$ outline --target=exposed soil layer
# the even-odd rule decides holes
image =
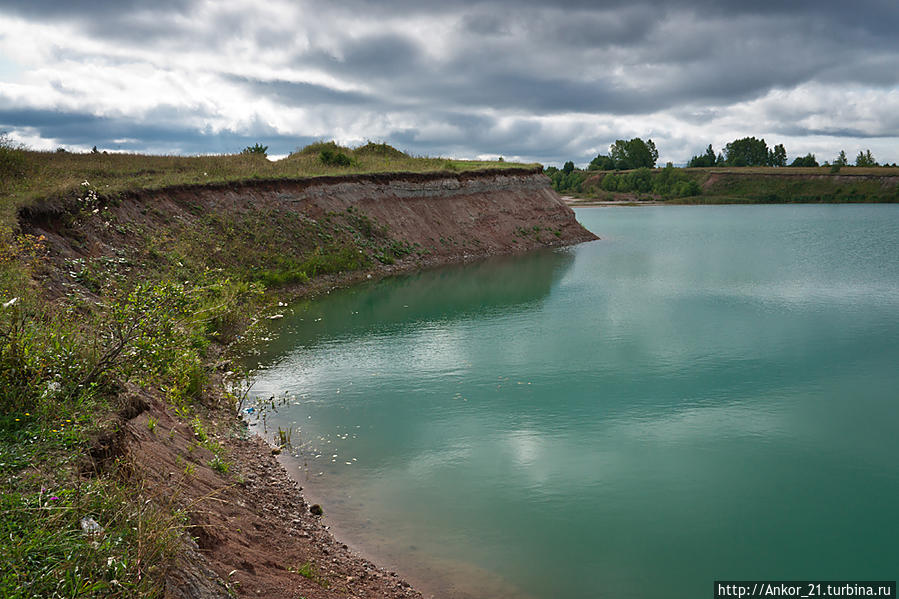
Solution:
[[[395,573],[386,571],[351,553],[346,546],[335,540],[319,517],[312,514],[296,482],[290,479],[273,454],[273,450],[258,437],[246,438],[245,427],[226,412],[212,412],[206,415],[212,427],[217,425],[220,433],[209,433],[211,438],[225,446],[229,455],[227,473],[212,469],[213,453],[198,444],[193,429],[178,419],[159,400],[149,400],[149,408],[126,423],[127,436],[132,440],[127,449],[128,464],[138,473],[146,491],[161,503],[180,507],[188,521],[190,534],[179,562],[169,570],[165,595],[184,599],[237,596],[282,598],[421,597]]]
[[[180,280],[194,272],[217,268],[251,275],[274,264],[305,265],[327,245],[330,252],[348,249],[365,257],[359,268],[330,272],[292,290],[295,295],[398,271],[597,239],[577,222],[573,212],[549,186],[549,179],[539,171],[509,170],[469,173],[362,175],[291,181],[264,181],[201,187],[180,187],[105,198],[87,206],[78,198],[42,202],[19,211],[23,231],[46,236],[50,257],[40,282],[50,297],[75,293],[96,298],[101,291],[99,282],[144,269]],[[102,471],[110,460],[125,460],[136,481],[159,503],[185,513],[191,527],[179,559],[166,578],[166,596],[182,598],[228,597],[310,598],[353,597],[421,597],[404,580],[349,552],[309,510],[298,486],[277,462],[270,447],[258,438],[247,439],[244,424],[221,408],[208,408],[206,430],[228,449],[230,466],[214,468],[213,454],[202,446],[192,428],[173,414],[156,391],[128,386],[126,408],[120,412],[113,432],[98,439],[82,470]],[[218,369],[205,403],[210,406],[223,405]]]

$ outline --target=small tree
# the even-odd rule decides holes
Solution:
[[[588,166],[588,170],[613,170],[615,166],[614,162],[610,156],[600,154],[590,162]]]
[[[842,167],[848,165],[848,159],[844,150],[841,150],[839,155],[834,161],[832,165]]]
[[[855,160],[855,165],[859,167],[874,167],[878,166],[878,164],[871,153],[870,149],[863,152],[861,150]]]
[[[260,155],[266,158],[267,154],[268,146],[264,146],[258,143],[253,146],[249,146],[245,148],[241,151],[241,154],[246,155]]]
[[[819,165],[814,154],[810,153],[803,157],[798,157],[789,165],[792,167],[815,167],[819,166]]]
[[[735,140],[727,144],[725,148],[726,162],[728,166],[742,167],[749,167],[766,166],[769,162],[769,153],[767,145],[764,139],[757,139],[754,137],[748,137]]]
[[[575,166],[573,162],[573,161],[568,161],[564,163],[562,170],[567,176],[569,174],[574,170]]]
[[[654,143],[650,138],[644,142],[640,137],[629,140],[617,140],[610,147],[610,156],[614,163],[616,169],[623,170],[640,168],[644,167],[649,168],[654,168],[658,158],[658,152]]]
[[[778,167],[782,167],[786,166],[787,160],[787,154],[783,144],[776,144],[769,155],[769,166]]]

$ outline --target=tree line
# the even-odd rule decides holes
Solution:
[[[726,144],[724,151],[716,154],[710,143],[704,154],[693,156],[687,164],[687,167],[716,167],[720,166],[737,167],[808,167],[831,166],[835,173],[843,166],[849,166],[849,160],[843,149],[831,164],[826,161],[821,165],[814,154],[810,153],[804,156],[798,156],[788,164],[786,150],[783,144],[777,144],[770,149],[765,140],[752,137],[745,137]],[[860,151],[855,160],[855,167],[876,167],[880,165],[869,150]]]
[[[643,140],[638,137],[628,140],[619,139],[610,145],[608,154],[598,154],[585,169],[577,169],[573,161],[566,161],[562,168],[549,167],[544,171],[550,178],[555,189],[560,192],[580,192],[591,171],[642,171],[634,174],[606,174],[600,184],[606,191],[635,191],[656,193],[681,197],[695,191],[692,180],[670,170],[673,166],[669,162],[662,176],[653,176],[650,184],[649,170],[656,167],[659,153],[652,139]],[[820,165],[814,153],[796,157],[788,163],[787,151],[783,143],[769,147],[765,140],[752,137],[745,137],[726,144],[722,151],[716,153],[710,143],[704,153],[693,156],[685,166],[690,167],[806,167],[830,166],[833,173],[851,164],[844,150],[832,161]],[[869,149],[859,152],[853,164],[858,167],[881,167]]]
[[[769,148],[765,140],[752,137],[745,137],[726,144],[723,151],[716,153],[710,143],[704,153],[691,157],[686,167],[763,167],[786,167],[849,166],[849,161],[845,151],[841,151],[832,163],[826,161],[820,165],[814,153],[810,153],[804,156],[798,156],[788,164],[787,150],[783,144],[777,144]],[[652,139],[644,140],[638,137],[628,140],[617,140],[610,146],[608,154],[599,154],[588,164],[587,171],[628,170],[642,168],[655,168],[659,153]],[[880,166],[869,149],[859,152],[855,159],[854,165],[860,167],[875,167]],[[568,160],[560,170],[570,175],[575,169],[575,164]],[[882,166],[897,166],[885,164]]]

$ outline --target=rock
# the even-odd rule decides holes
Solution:
[[[314,504],[310,506],[309,510],[311,514],[317,516],[321,516],[323,515],[323,511],[322,507],[318,504]]]

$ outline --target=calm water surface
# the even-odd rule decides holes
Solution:
[[[327,519],[351,545],[394,568],[439,597],[709,597],[714,579],[896,579],[899,560],[899,434],[899,206],[838,206],[581,208],[577,218],[604,239],[572,248],[437,270],[348,289],[292,306],[256,358],[262,365],[253,393],[290,400],[267,420],[267,429],[293,427],[297,471],[308,493],[323,503]]]

